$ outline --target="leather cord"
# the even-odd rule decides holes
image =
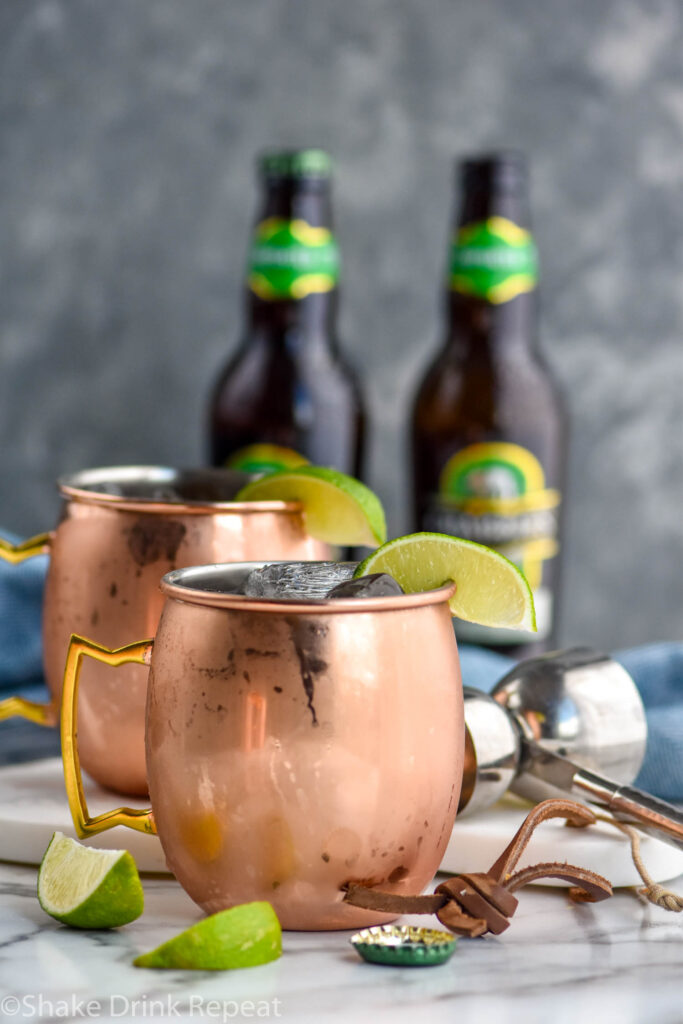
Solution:
[[[585,805],[566,799],[550,799],[538,804],[527,816],[510,843],[486,873],[463,873],[450,878],[438,886],[433,894],[413,896],[381,891],[350,880],[344,887],[344,902],[373,911],[400,914],[435,914],[443,925],[458,934],[471,937],[481,936],[488,932],[499,934],[507,928],[519,902],[513,893],[529,883],[544,878],[559,878],[571,883],[570,897],[576,901],[598,902],[613,895],[610,882],[593,871],[565,863],[553,862],[535,865],[513,872],[536,827],[546,820],[562,817],[575,826],[584,827],[595,823],[596,815]]]

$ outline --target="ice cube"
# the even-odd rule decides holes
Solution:
[[[354,562],[280,562],[269,564],[254,570],[247,576],[242,585],[241,592],[244,596],[274,598],[280,600],[302,600],[323,599],[334,586],[351,579],[358,563]]]
[[[112,481],[103,481],[93,484],[87,484],[83,485],[83,490],[89,491],[115,497],[121,497],[125,496],[124,488],[120,485]]]
[[[149,492],[145,497],[152,501],[163,503],[177,503],[182,500],[177,489],[171,485],[166,486],[158,485],[151,488]]]
[[[403,589],[393,577],[385,573],[375,573],[366,575],[358,578],[345,581],[332,588],[328,593],[328,598],[371,598],[393,596],[399,595],[404,593]]]

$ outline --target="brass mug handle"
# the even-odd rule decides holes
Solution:
[[[157,834],[152,809],[143,810],[121,807],[103,813],[95,817],[90,816],[84,794],[81,769],[77,746],[77,704],[79,680],[83,656],[87,654],[95,660],[114,667],[128,663],[149,664],[154,640],[145,640],[116,649],[109,649],[83,637],[71,634],[64,673],[61,714],[61,732],[62,758],[67,796],[76,833],[80,839],[96,834],[119,825],[150,834]]]
[[[0,721],[13,717],[20,717],[40,725],[49,726],[56,724],[57,712],[53,701],[43,704],[27,700],[17,696],[13,696],[0,702]],[[51,544],[51,536],[48,532],[35,536],[15,546],[0,536],[0,559],[14,565],[18,564],[34,556],[48,552]]]

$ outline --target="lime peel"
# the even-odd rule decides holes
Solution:
[[[235,501],[262,501],[273,500],[292,501],[301,503],[307,531],[316,539],[333,545],[374,547],[386,541],[386,521],[382,504],[373,491],[356,479],[331,468],[307,465],[279,471],[251,482],[238,492]]]
[[[37,891],[39,902],[45,912],[62,923],[81,929],[101,929],[118,927],[129,923],[140,916],[144,907],[144,895],[136,864],[130,853],[124,850],[105,850],[87,847],[59,832],[54,832],[39,868]]]
[[[436,589],[451,581],[456,584],[455,592],[449,601],[451,613],[461,619],[487,626],[535,632],[537,627],[532,592],[524,575],[517,566],[497,551],[471,541],[442,534],[424,532],[407,535],[390,541],[368,556],[356,569],[354,577],[379,572],[388,572],[408,592],[418,592]]]
[[[270,962],[280,957],[282,950],[281,925],[270,903],[263,901],[255,901],[230,908],[205,918],[154,949],[137,957],[133,962],[134,966],[167,969],[223,970],[256,966]]]

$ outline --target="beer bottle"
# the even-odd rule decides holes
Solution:
[[[211,463],[254,471],[297,464],[297,452],[315,464],[331,466],[356,476],[360,474],[364,417],[357,381],[338,351],[335,323],[340,254],[332,228],[330,191],[331,161],[321,150],[268,153],[258,163],[263,193],[249,252],[246,286],[246,326],[239,349],[218,378],[209,406]]]
[[[461,640],[483,644],[518,658],[537,653],[555,644],[559,576],[560,510],[566,446],[565,417],[561,398],[536,347],[537,250],[530,229],[525,161],[518,153],[500,153],[465,160],[461,167],[462,204],[451,244],[445,343],[420,384],[413,408],[412,445],[414,512],[418,529],[452,534],[494,547],[522,568],[535,595],[538,634],[490,629],[456,621],[456,632]]]

